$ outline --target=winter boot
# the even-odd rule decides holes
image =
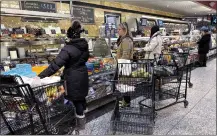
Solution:
[[[82,115],[76,115],[76,127],[78,130],[82,130],[85,129],[86,119],[85,115],[80,116]]]

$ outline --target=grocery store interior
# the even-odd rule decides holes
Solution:
[[[216,23],[217,1],[185,0],[119,0],[107,1],[103,0],[57,1],[15,1],[1,0],[0,4],[1,16],[0,47],[1,51],[0,74],[0,135],[125,135],[216,135],[216,32]]]

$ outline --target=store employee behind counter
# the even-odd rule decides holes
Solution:
[[[88,71],[85,64],[88,60],[89,56],[88,44],[86,40],[84,38],[80,38],[80,34],[83,32],[80,21],[74,21],[71,27],[67,30],[67,35],[70,40],[70,41],[66,43],[66,44],[56,58],[49,66],[49,67],[39,74],[39,77],[42,78],[50,76],[57,72],[63,65],[65,68],[63,74],[64,72],[64,78],[66,82],[67,95],[66,98],[70,100],[74,103],[76,110],[76,116],[77,128],[80,129],[84,129],[85,123],[85,115],[84,113],[86,109],[86,102],[85,97],[87,96],[88,92]]]

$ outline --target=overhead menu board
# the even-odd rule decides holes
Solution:
[[[56,4],[54,3],[43,2],[37,1],[21,1],[21,4],[22,10],[29,10],[34,11],[47,12],[51,12],[56,13]]]
[[[73,7],[73,17],[76,19],[80,20],[82,23],[87,24],[93,24],[95,23],[94,14],[94,9],[90,8],[73,6],[72,9]]]

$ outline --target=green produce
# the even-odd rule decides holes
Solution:
[[[140,70],[133,71],[131,75],[133,76],[131,77],[142,77],[146,78],[151,76],[152,75],[148,72],[145,72],[144,69],[138,69]]]

